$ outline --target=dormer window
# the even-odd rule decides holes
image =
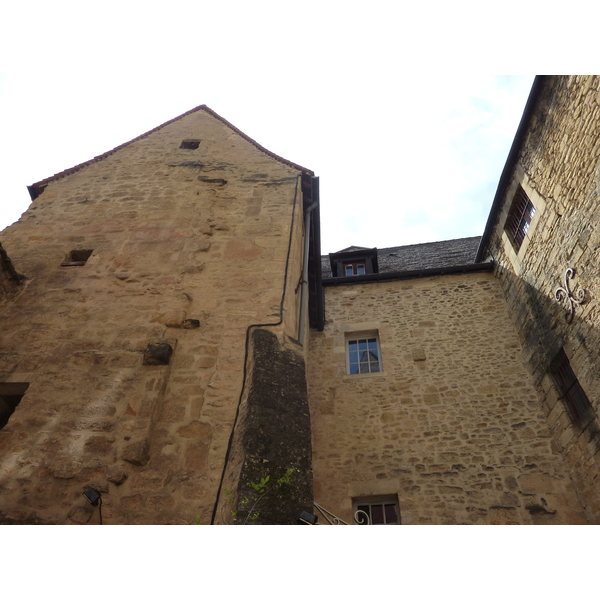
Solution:
[[[334,277],[350,277],[378,273],[377,249],[362,248],[353,246],[344,250],[329,255],[332,275]]]
[[[355,263],[344,263],[344,272],[346,276],[359,275],[364,275],[366,272],[366,266],[365,262],[359,262]]]

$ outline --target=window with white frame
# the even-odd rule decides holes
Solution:
[[[384,525],[401,524],[400,514],[397,496],[393,495],[389,496],[369,497],[353,500],[353,510],[355,523],[361,525]]]
[[[369,334],[369,335],[350,337],[347,338],[347,371],[350,375],[381,372],[382,370],[379,340],[377,334]]]
[[[344,275],[347,276],[362,275],[366,274],[366,264],[363,260],[362,262],[344,263]]]

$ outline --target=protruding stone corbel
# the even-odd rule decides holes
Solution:
[[[558,287],[555,291],[555,299],[559,302],[567,302],[567,312],[565,316],[566,323],[571,323],[574,317],[575,305],[580,305],[584,303],[586,299],[586,292],[581,288],[572,293],[569,287],[569,280],[573,279],[575,275],[575,269],[570,267],[566,269],[564,277],[564,287]]]

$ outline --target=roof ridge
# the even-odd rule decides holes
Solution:
[[[471,236],[459,238],[454,238],[445,240],[441,240],[429,242],[425,242],[413,244],[409,244],[401,246],[397,246],[382,248],[377,249],[379,252],[387,250],[394,248],[405,248],[430,245],[446,243],[462,241],[463,240],[470,240],[477,239],[483,237],[480,235],[475,236]]]
[[[33,200],[48,183],[74,173],[91,164],[101,161],[121,149],[161,129],[166,126],[200,110],[204,111],[220,121],[258,149],[278,161],[308,174],[314,175],[313,171],[292,162],[270,151],[251,138],[207,106],[206,104],[201,104],[164,123],[122,144],[87,161],[81,163],[37,182],[28,187]]]
[[[388,250],[400,248],[406,248],[429,245],[440,244],[444,243],[457,242],[463,240],[470,240],[479,239],[483,236],[480,235],[476,236],[471,236],[459,238],[454,238],[445,240],[441,240],[429,242],[424,242],[415,244],[411,244],[399,246],[377,248],[379,254]],[[342,250],[332,253],[335,254],[345,251]],[[371,249],[373,248],[368,248],[358,247],[361,249]],[[328,253],[327,255],[322,255],[322,257],[329,257]],[[350,246],[350,248],[354,246]]]

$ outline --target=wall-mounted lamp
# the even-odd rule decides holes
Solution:
[[[86,491],[82,494],[88,501],[92,506],[97,506],[101,501],[101,493],[91,487],[90,489]]]
[[[306,525],[316,525],[318,520],[318,516],[311,514],[306,511],[302,511],[297,519],[297,524]]]
[[[99,511],[100,523],[102,526],[102,515],[101,511],[102,499],[100,492],[92,488],[90,488],[82,494],[88,501],[92,506],[99,506]]]

